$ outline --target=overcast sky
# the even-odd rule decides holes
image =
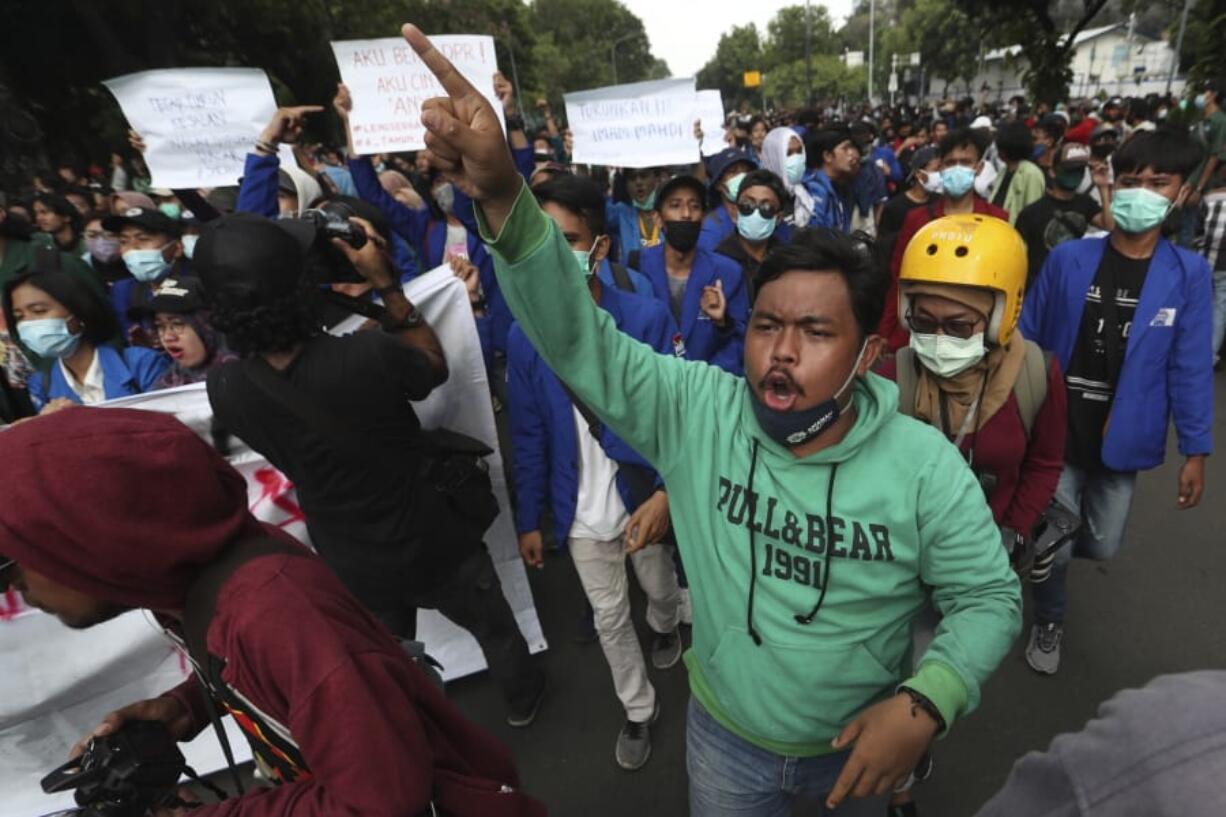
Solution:
[[[765,34],[767,24],[779,9],[791,5],[803,5],[803,0],[620,0],[643,21],[654,55],[667,61],[674,77],[693,76],[714,55],[720,36],[735,25],[755,23],[760,33]],[[852,9],[852,0],[828,0],[828,2],[812,2],[814,7],[825,6],[837,29]]]

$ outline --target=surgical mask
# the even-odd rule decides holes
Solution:
[[[163,248],[130,250],[123,253],[123,260],[129,271],[136,280],[142,282],[153,282],[168,270],[170,265],[163,258]]]
[[[435,189],[433,193],[434,200],[442,212],[449,215],[453,213],[455,202],[455,191],[452,184],[447,182]]]
[[[1065,191],[1076,191],[1080,186],[1085,176],[1085,167],[1069,170],[1057,170],[1054,175],[1054,182],[1056,186]]]
[[[792,185],[798,184],[801,180],[806,169],[806,155],[802,152],[787,156],[784,167],[786,179]]]
[[[1042,144],[1036,144],[1032,151],[1032,159],[1037,160],[1041,158],[1045,153],[1047,149],[1047,146]]]
[[[1194,104],[1197,109],[1205,109],[1208,103],[1207,96],[1203,91],[1195,97]]]
[[[974,186],[975,191],[982,197],[988,197],[991,187],[997,176],[997,172],[994,166],[990,163],[985,163],[980,173],[975,177]]]
[[[80,333],[75,334],[69,331],[66,319],[60,318],[23,320],[17,324],[18,335],[23,344],[35,354],[44,358],[66,358],[75,352],[80,341]]]
[[[584,251],[572,249],[571,251],[579,268],[587,281],[595,274],[595,270],[591,262],[591,255],[597,245],[603,236],[597,236],[592,245],[592,249]]]
[[[658,191],[653,189],[648,196],[643,202],[640,202],[636,199],[632,199],[633,206],[640,211],[650,211],[654,210]]]
[[[945,194],[953,198],[959,198],[966,194],[973,186],[976,174],[971,168],[959,165],[943,169],[940,175]]]
[[[1174,203],[1165,196],[1145,188],[1130,188],[1116,191],[1113,195],[1110,208],[1113,219],[1123,232],[1131,234],[1143,233],[1161,225]]]
[[[747,241],[756,242],[767,240],[775,230],[777,222],[775,218],[764,218],[759,211],[756,209],[748,215],[738,214],[736,225],[738,233]]]
[[[740,186],[747,174],[742,172],[728,179],[725,183],[724,197],[731,203],[735,203],[736,199],[738,195]]]
[[[678,221],[665,221],[664,226],[664,238],[668,245],[679,252],[686,253],[694,249],[697,243],[702,226],[700,222]]]
[[[99,236],[85,239],[87,249],[92,257],[104,263],[111,263],[120,257],[120,243],[118,239],[104,236]]]
[[[810,408],[796,411],[782,411],[770,408],[755,396],[751,403],[758,424],[767,435],[778,444],[789,447],[798,447],[811,441],[835,424],[841,415],[839,400],[853,382],[867,347],[866,341],[862,346],[851,371],[842,385],[831,397]]]
[[[189,260],[193,258],[195,247],[200,235],[190,234],[182,236],[181,241],[184,256]]]
[[[952,377],[968,369],[983,359],[986,353],[984,335],[982,332],[965,339],[943,334],[911,333],[909,345],[926,369],[939,377]]]
[[[941,175],[938,173],[929,173],[925,171],[921,183],[922,188],[931,194],[940,195],[944,192]]]
[[[179,219],[181,214],[181,207],[178,203],[172,202],[165,202],[158,205],[158,209],[165,215],[172,219]]]

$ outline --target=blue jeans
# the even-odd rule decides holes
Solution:
[[[800,758],[781,756],[746,741],[719,724],[695,698],[690,699],[687,718],[687,767],[689,776],[691,817],[790,817],[794,804],[803,807],[799,814],[841,817],[881,816],[885,813],[888,797],[871,797],[860,800],[847,798],[835,812],[825,809],[824,800],[834,785],[850,753],[846,751],[821,756]]]
[[[1063,624],[1067,603],[1067,577],[1069,565],[1074,556],[1101,561],[1112,559],[1120,549],[1130,512],[1136,477],[1136,472],[1087,471],[1066,462],[1056,490],[1056,498],[1070,509],[1079,509],[1083,524],[1073,541],[1065,544],[1057,553],[1050,577],[1045,582],[1031,586],[1035,606],[1035,622]]]

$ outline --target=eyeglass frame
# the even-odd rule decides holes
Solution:
[[[940,330],[942,334],[964,340],[971,338],[976,334],[975,328],[982,322],[985,326],[986,332],[987,317],[982,315],[972,323],[960,319],[942,320],[918,318],[912,310],[908,309],[905,320],[910,331],[917,334],[937,334],[936,330]],[[950,331],[953,324],[967,324],[971,329],[964,334],[956,331]],[[926,331],[914,323],[917,319],[930,323],[932,331]]]

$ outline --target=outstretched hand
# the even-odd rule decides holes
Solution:
[[[427,132],[425,138],[430,164],[471,198],[479,202],[490,228],[498,234],[523,183],[512,160],[497,114],[485,97],[468,82],[416,26],[407,23],[402,29],[403,36],[446,91],[448,96],[428,99],[422,107],[421,121]]]

